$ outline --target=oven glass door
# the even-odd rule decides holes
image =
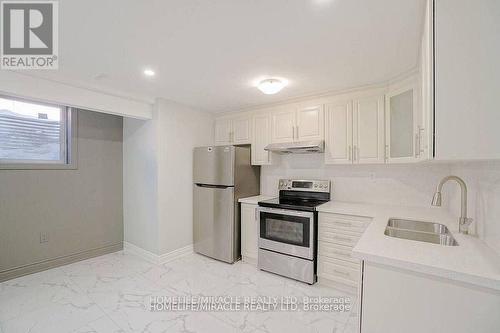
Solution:
[[[314,217],[313,213],[287,210],[273,209],[261,209],[260,215],[259,236],[259,247],[262,248],[282,253],[301,257],[309,259],[313,259],[313,229]]]

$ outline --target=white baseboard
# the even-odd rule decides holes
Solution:
[[[193,253],[193,246],[192,244],[161,255],[158,255],[128,242],[124,241],[123,246],[124,252],[136,255],[146,260],[151,263],[160,265],[174,260]]]
[[[164,254],[159,256],[159,263],[162,264],[172,261],[179,258],[193,253],[194,252],[192,243],[189,245]]]

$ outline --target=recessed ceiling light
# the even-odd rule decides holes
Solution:
[[[283,81],[278,79],[273,78],[267,79],[266,79],[259,82],[257,86],[258,89],[265,94],[275,94],[282,90],[286,85],[287,84]]]
[[[155,72],[151,69],[145,69],[143,72],[145,76],[151,77],[155,76]]]

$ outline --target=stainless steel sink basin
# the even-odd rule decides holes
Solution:
[[[416,231],[433,233],[442,234],[449,234],[449,230],[445,225],[437,223],[400,219],[389,219],[387,226],[399,229],[402,229]]]
[[[446,226],[438,223],[392,218],[388,222],[387,226],[385,230],[385,235],[392,237],[424,242],[449,246],[457,246],[458,244]]]

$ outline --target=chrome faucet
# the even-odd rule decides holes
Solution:
[[[461,191],[461,215],[459,219],[459,231],[464,234],[468,234],[468,226],[472,223],[473,219],[467,217],[467,187],[464,181],[460,178],[456,176],[448,176],[443,178],[438,185],[435,193],[432,200],[432,206],[441,206],[442,202],[442,195],[441,191],[443,186],[447,181],[452,180],[456,181],[460,185]]]

